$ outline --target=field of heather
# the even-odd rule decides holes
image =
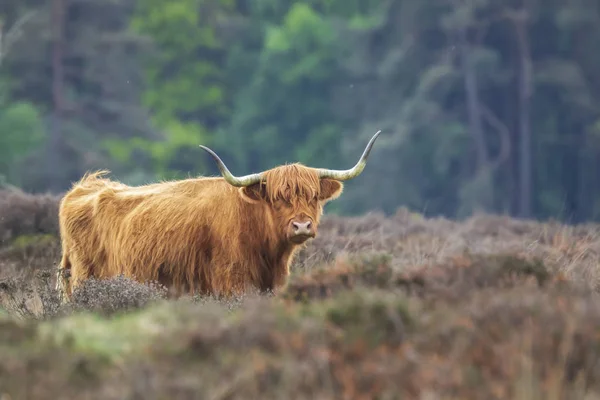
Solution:
[[[554,222],[543,223],[480,214],[464,221],[429,219],[402,209],[389,218],[376,213],[354,218],[324,217],[319,237],[310,243],[297,260],[287,289],[270,297],[251,294],[228,301],[205,298],[164,299],[163,290],[121,278],[104,281],[90,281],[79,291],[70,307],[59,307],[54,287],[56,265],[61,257],[57,230],[57,197],[0,192],[0,399],[294,399],[600,399],[600,303],[597,296],[600,285],[600,225],[567,226]]]

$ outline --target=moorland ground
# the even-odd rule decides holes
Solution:
[[[600,399],[600,303],[597,297],[600,280],[600,225],[569,226],[554,222],[520,221],[506,217],[479,215],[460,222],[439,218],[430,220],[402,208],[390,218],[376,213],[354,218],[324,217],[318,238],[310,243],[295,262],[288,287],[270,297],[251,293],[236,299],[188,298],[166,301],[163,289],[122,278],[88,282],[75,296],[72,306],[60,308],[54,291],[55,267],[60,258],[57,222],[57,197],[0,191],[0,399],[358,399]]]

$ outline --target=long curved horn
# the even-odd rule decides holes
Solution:
[[[344,181],[352,179],[356,177],[361,174],[365,167],[369,155],[375,141],[381,132],[381,130],[378,130],[368,143],[361,157],[357,163],[354,167],[348,170],[317,169],[320,178],[327,178],[334,179],[340,181]]]
[[[260,182],[262,178],[262,173],[257,173],[239,177],[234,176],[228,169],[224,163],[217,154],[207,147],[200,145],[199,147],[208,152],[213,158],[216,162],[219,169],[224,179],[230,184],[234,186],[239,187],[249,186],[256,183]]]

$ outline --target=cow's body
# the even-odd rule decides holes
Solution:
[[[89,174],[73,186],[60,202],[59,218],[63,252],[58,285],[68,300],[75,288],[88,278],[108,278],[122,274],[142,282],[152,280],[174,289],[176,294],[191,293],[226,295],[242,292],[251,287],[264,291],[276,289],[285,283],[293,255],[306,240],[315,236],[324,203],[340,195],[343,186],[338,180],[327,178],[318,170],[295,164],[274,168],[259,175],[239,178],[229,176],[189,179],[133,187],[103,178],[104,172]],[[345,174],[340,180],[348,179]]]

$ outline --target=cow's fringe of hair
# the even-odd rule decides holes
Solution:
[[[290,201],[294,198],[306,198],[310,199],[318,197],[320,193],[320,180],[316,172],[299,164],[290,164],[272,170],[266,171],[264,175],[267,183],[266,188],[267,199],[272,203],[278,200]],[[295,179],[289,179],[292,175]]]

